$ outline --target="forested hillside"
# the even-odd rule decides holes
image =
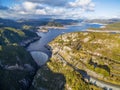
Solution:
[[[36,64],[29,53],[29,52],[26,51],[25,48],[21,47],[19,44],[24,41],[27,40],[31,39],[35,37],[39,37],[36,34],[28,30],[21,30],[10,27],[4,27],[0,28],[0,90],[16,90],[27,89],[29,86],[32,80],[32,78],[37,68],[37,66]]]

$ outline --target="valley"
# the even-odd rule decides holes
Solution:
[[[28,89],[31,90],[40,90],[38,89],[47,90],[70,90],[68,89],[75,90],[99,90],[112,89],[119,90],[120,86],[119,79],[119,73],[120,75],[119,68],[120,64],[119,57],[119,41],[120,41],[119,37],[119,33],[114,30],[112,31],[114,32],[108,30],[108,32],[104,30],[105,31],[96,30],[99,29],[102,25],[102,24],[80,23],[82,24],[70,25],[66,25],[66,29],[60,28],[59,29],[55,28],[47,28],[48,32],[45,33],[40,31],[27,29],[27,26],[24,25],[24,29],[20,30],[12,27],[2,27],[0,31],[1,36],[0,39],[1,40],[0,45],[1,43],[0,50],[0,61],[1,61],[0,65],[1,81],[0,85],[2,85],[1,90],[10,88],[26,90]],[[6,79],[3,78],[9,78],[9,82],[7,83]],[[7,72],[7,76],[3,76],[6,74]],[[15,77],[14,79],[14,75],[18,75]],[[11,82],[13,83],[8,83]]]

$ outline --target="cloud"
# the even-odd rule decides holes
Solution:
[[[55,7],[53,6],[59,7],[64,6],[71,0],[25,0],[27,1],[35,3],[39,3],[51,6]]]
[[[36,17],[42,16],[47,17],[51,17],[66,18],[81,18],[82,14],[87,11],[87,12],[90,11],[94,11],[95,4],[91,1],[93,0],[20,0],[23,2],[21,3],[17,3],[13,6],[9,8],[10,13],[11,12],[10,16],[8,12],[8,16],[14,17],[18,17],[17,16],[21,18],[21,17],[25,17],[26,19],[26,16],[30,17],[34,16],[33,17],[37,16]],[[2,13],[5,15],[7,15],[8,10],[7,10]]]
[[[24,7],[25,10],[31,11],[29,10],[34,10],[37,6],[39,4],[35,3],[29,2],[25,2],[21,5]]]
[[[82,7],[86,6],[91,3],[91,0],[76,0],[73,2],[69,2],[69,4],[71,7],[75,7],[84,6]]]
[[[80,8],[84,10],[88,10],[93,11],[95,6],[95,4],[91,1],[93,0],[76,0],[72,2],[67,3],[69,4],[67,5],[72,8]]]
[[[37,11],[36,9],[36,14],[41,15],[46,15],[46,11],[43,9],[38,9]]]

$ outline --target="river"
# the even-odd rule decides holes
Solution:
[[[46,33],[42,32],[37,32],[38,35],[41,36],[40,40],[37,41],[33,43],[31,43],[27,49],[29,51],[40,51],[46,53],[49,57],[51,54],[51,52],[44,46],[46,45],[56,37],[61,34],[66,33],[73,32],[84,31],[88,28],[93,27],[97,27],[95,28],[102,26],[98,24],[79,24],[77,25],[67,26],[66,25],[67,29],[48,29],[50,30]]]
[[[98,24],[78,24],[76,25],[69,25],[65,27],[68,29],[49,29],[49,31],[47,33],[43,32],[37,32],[37,34],[41,37],[40,40],[39,40],[35,42],[30,44],[27,49],[31,54],[33,58],[40,67],[41,64],[39,63],[45,64],[49,57],[51,57],[52,52],[45,47],[46,45],[56,37],[61,34],[72,32],[84,31],[88,28],[93,27],[97,27],[95,28],[102,26]],[[41,55],[44,55],[44,57],[42,56]],[[41,56],[41,60],[40,57]],[[40,60],[42,61],[39,61]]]
[[[33,58],[39,66],[44,65],[50,57],[52,53],[52,52],[45,47],[46,45],[56,37],[61,34],[72,32],[84,31],[88,28],[92,27],[96,27],[97,28],[101,26],[100,24],[91,24],[87,23],[85,24],[77,24],[79,25],[66,26],[67,29],[48,29],[50,30],[46,33],[42,32],[37,32],[38,35],[41,36],[40,40],[36,41],[37,42],[32,43],[28,46],[27,50],[30,51],[31,54]],[[91,77],[90,80],[90,82],[97,85],[98,86],[103,87],[101,88],[105,87],[106,89],[107,90],[120,90],[120,87],[115,86],[111,84],[103,82],[104,81],[100,81],[96,79]]]

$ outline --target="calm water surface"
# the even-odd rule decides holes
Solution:
[[[51,53],[46,47],[45,49],[45,45],[46,45],[56,37],[61,34],[66,33],[73,32],[84,31],[88,28],[93,27],[97,27],[95,28],[102,26],[98,24],[82,24],[84,25],[77,24],[79,25],[71,26],[67,26],[67,29],[49,29],[49,32],[46,33],[42,32],[37,32],[38,35],[41,36],[41,39],[31,44],[30,45],[27,49],[29,51],[40,51],[46,53],[49,57]]]
[[[37,32],[38,35],[41,36],[41,39],[33,43],[31,43],[27,49],[29,52],[30,50],[30,52],[32,56],[35,60],[38,65],[41,65],[41,61],[43,65],[44,64],[45,64],[49,55],[49,58],[52,53],[44,46],[46,45],[56,37],[61,34],[66,33],[73,32],[84,31],[88,28],[93,27],[97,27],[95,28],[102,26],[98,24],[82,24],[84,25],[69,26],[67,26],[67,29],[62,29],[64,30],[60,29],[49,29],[49,32],[45,33],[41,32]],[[105,88],[105,90],[120,90],[120,86],[115,85],[108,83],[104,82],[89,76],[90,78],[90,82],[94,84],[95,84],[100,87]],[[85,76],[84,74],[81,75]]]

